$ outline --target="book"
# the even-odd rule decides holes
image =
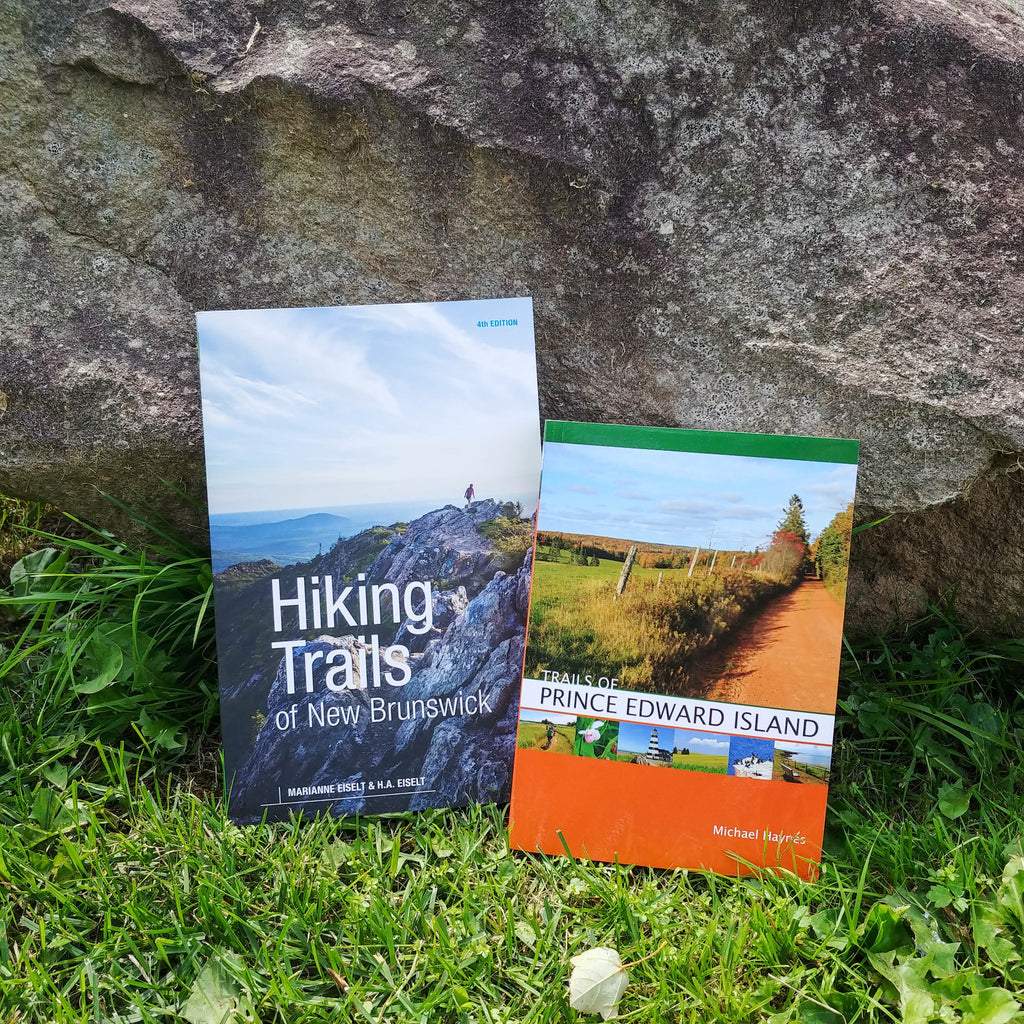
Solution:
[[[514,299],[290,309],[208,311],[197,313],[225,773],[230,816],[239,824],[313,814],[388,813],[509,798],[540,463],[540,436],[531,299]]]
[[[517,849],[668,868],[700,869],[733,874],[775,866],[812,878],[820,861],[831,754],[858,447],[857,441],[548,421],[545,436],[534,568],[510,814],[511,844]]]

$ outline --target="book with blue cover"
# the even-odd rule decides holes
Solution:
[[[230,815],[240,823],[298,814],[390,813],[476,801],[508,800],[516,728],[540,457],[539,422],[531,300],[512,299],[295,309],[208,311],[197,314],[212,549],[223,743]]]

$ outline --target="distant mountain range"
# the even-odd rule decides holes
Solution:
[[[211,521],[212,568],[216,574],[234,564],[268,559],[281,566],[308,561],[320,551],[328,551],[340,537],[350,536],[358,527],[350,518],[328,513],[313,513],[297,518],[276,522],[245,525],[222,525]]]
[[[413,521],[429,510],[450,506],[445,498],[438,500],[416,498],[406,501],[293,509],[240,512],[219,512],[210,515],[210,523],[213,571],[218,574],[233,565],[268,560],[281,567],[309,561],[322,551],[326,555],[340,538],[350,538],[369,528]],[[482,505],[493,499],[476,499],[474,507]]]

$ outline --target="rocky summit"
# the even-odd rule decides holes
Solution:
[[[202,513],[178,496],[204,493],[193,310],[533,295],[535,305],[542,412],[545,417],[861,438],[860,521],[893,515],[855,543],[848,627],[871,629],[956,585],[958,612],[990,629],[1024,627],[1024,449],[1022,308],[1024,10],[1016,0],[831,0],[630,0],[604,5],[585,0],[426,0],[416,3],[214,0],[9,0],[0,14],[0,242],[0,317],[0,491],[49,499],[100,524],[119,525],[103,491],[202,537]]]
[[[227,765],[232,777],[232,813],[237,819],[259,821],[266,810],[274,818],[292,790],[307,790],[319,800],[305,808],[310,812],[333,803],[335,813],[380,812],[508,799],[529,599],[530,552],[512,573],[490,567],[493,545],[477,528],[504,507],[488,499],[466,510],[449,505],[411,522],[363,573],[367,585],[388,582],[401,588],[424,578],[435,581],[433,628],[427,636],[409,632],[416,620],[403,621],[392,639],[412,653],[391,676],[405,680],[390,686],[384,674],[397,663],[385,653],[394,631],[380,627],[375,638],[338,629],[301,640],[280,655],[258,623],[265,619],[267,580],[259,580],[241,594],[231,591],[231,622],[221,622],[222,604],[218,593],[218,625],[236,638],[228,656],[220,658],[222,718]],[[370,786],[412,776],[422,796],[392,795],[387,787],[373,793]],[[316,564],[322,578],[345,545],[344,540]],[[338,672],[334,690],[327,683],[330,666],[351,666]],[[306,570],[301,564],[279,572],[293,578]],[[218,577],[218,586],[235,586],[230,572]],[[407,640],[423,640],[416,650]]]
[[[445,589],[463,586],[475,594],[502,564],[501,554],[495,551],[493,543],[480,533],[479,526],[503,515],[504,506],[492,498],[474,502],[468,509],[448,505],[419,517],[402,530],[395,530],[387,546],[379,553],[366,573],[369,580],[387,579],[402,588],[413,580],[428,579],[446,581]],[[345,573],[345,567],[335,555],[345,549],[340,545],[321,562],[321,571]]]

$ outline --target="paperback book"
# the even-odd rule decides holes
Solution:
[[[820,860],[830,765],[858,450],[856,441],[548,421],[547,426],[510,816],[511,844],[519,849],[662,867],[741,873],[769,866],[812,877]]]
[[[197,313],[210,518],[223,742],[230,815],[241,824],[298,814],[388,813],[509,798],[541,455],[531,300],[514,299],[323,308],[213,311]]]

